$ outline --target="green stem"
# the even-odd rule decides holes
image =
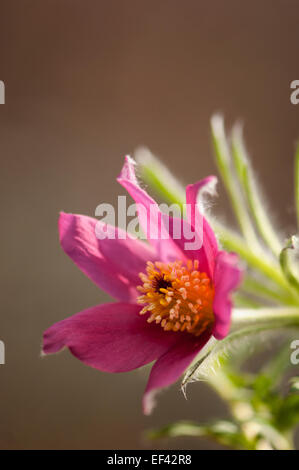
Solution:
[[[286,243],[285,247],[281,250],[279,257],[279,259],[282,271],[289,282],[292,285],[298,290],[299,290],[299,282],[295,275],[293,274],[292,269],[290,263],[289,254],[289,250],[294,248],[295,241],[296,237],[291,237]]]
[[[214,149],[217,166],[228,194],[243,235],[247,242],[255,251],[260,252],[261,248],[255,233],[241,192],[237,181],[232,172],[231,163],[231,157],[225,134],[224,125],[222,117],[218,115],[212,117],[211,124],[212,134],[212,138]]]
[[[299,307],[274,307],[272,308],[248,309],[234,309],[232,316],[232,326],[239,328],[249,324],[257,326],[269,325],[270,328],[293,326],[299,326]]]
[[[241,128],[240,126],[235,126],[232,135],[232,148],[235,165],[239,179],[255,222],[257,228],[264,240],[267,246],[272,250],[273,254],[277,257],[281,250],[282,246],[280,240],[278,238],[265,209],[256,184],[250,167],[243,140]]]
[[[134,154],[134,156],[139,165],[141,176],[152,188],[167,201],[171,203],[179,204],[182,209],[185,202],[185,191],[183,187],[172,174],[165,165],[163,165],[147,148],[138,148]]]

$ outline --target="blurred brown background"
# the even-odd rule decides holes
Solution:
[[[2,304],[0,320],[0,337],[6,344],[6,364],[0,367],[0,448],[143,448],[151,445],[142,438],[142,431],[181,418],[193,418],[201,421],[227,413],[224,407],[204,384],[196,384],[189,387],[189,400],[185,401],[177,385],[161,396],[158,406],[151,418],[142,417],[140,402],[146,379],[146,371],[117,375],[104,374],[83,365],[67,352],[43,359],[39,357],[42,331],[54,322],[92,305],[109,300],[72,263],[59,247],[56,224],[59,210],[93,215],[97,205],[102,202],[116,202],[117,194],[123,194],[115,180],[122,164],[122,156],[143,143],[161,157],[184,182],[192,182],[215,171],[210,147],[209,120],[212,112],[222,110],[229,125],[237,118],[244,119],[246,138],[252,158],[281,226],[294,229],[293,182],[293,146],[299,135],[299,107],[290,103],[290,81],[299,79],[298,58],[299,0],[208,1],[195,0],[1,0],[0,33],[0,78],[6,84],[6,104],[0,107],[1,189],[1,268]],[[176,448],[212,448],[213,444],[185,439],[158,443],[153,446]],[[220,187],[219,207],[226,209],[223,191]]]

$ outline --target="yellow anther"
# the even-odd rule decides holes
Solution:
[[[188,260],[185,264],[180,261],[166,264],[161,262],[147,263],[146,273],[140,273],[140,277],[144,285],[137,287],[141,294],[138,298],[138,302],[144,306],[139,314],[150,312],[150,317],[146,320],[150,323],[154,322],[159,325],[166,331],[186,331],[197,336],[201,334],[205,329],[212,327],[214,320],[213,307],[214,289],[211,281],[206,273],[198,271],[199,264],[197,260]]]

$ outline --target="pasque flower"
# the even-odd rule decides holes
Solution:
[[[208,177],[186,188],[186,203],[189,208],[186,220],[163,214],[156,203],[139,185],[135,175],[134,162],[130,157],[126,157],[125,163],[117,181],[129,192],[137,204],[140,224],[147,236],[148,243],[133,237],[119,228],[115,228],[116,238],[99,237],[99,230],[107,231],[107,225],[88,216],[61,213],[59,221],[59,232],[62,248],[85,274],[102,289],[115,298],[117,302],[98,305],[87,309],[55,324],[45,331],[43,349],[44,354],[56,353],[66,346],[82,362],[99,370],[113,373],[133,370],[154,361],[143,399],[143,409],[146,414],[151,412],[155,392],[176,382],[211,336],[221,340],[229,332],[232,303],[230,298],[232,290],[240,283],[241,272],[237,265],[238,259],[235,254],[220,251],[213,231],[207,221],[200,213],[197,201],[205,191],[216,183],[216,177]],[[186,228],[194,230],[194,237],[200,237],[200,247],[193,248],[189,238],[185,238]],[[180,238],[173,236],[178,225],[182,229]],[[201,222],[199,231],[196,222],[199,218]]]

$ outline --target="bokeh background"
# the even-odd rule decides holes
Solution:
[[[0,78],[6,84],[6,104],[0,107],[1,189],[1,298],[0,337],[6,344],[6,364],[0,367],[0,449],[59,448],[83,449],[94,448],[121,449],[154,447],[183,448],[216,448],[212,443],[187,439],[149,443],[141,436],[144,430],[181,418],[205,419],[227,415],[227,410],[204,384],[190,385],[187,402],[176,385],[161,396],[154,414],[149,419],[142,415],[140,402],[146,379],[146,370],[117,375],[105,374],[84,366],[66,351],[55,357],[39,358],[42,331],[53,323],[85,308],[110,299],[88,280],[63,253],[58,244],[57,217],[60,210],[92,215],[100,202],[116,202],[118,194],[125,194],[114,180],[122,165],[123,154],[133,152],[138,145],[146,145],[164,160],[183,182],[192,182],[215,171],[210,144],[209,119],[215,111],[223,111],[228,127],[238,118],[244,121],[246,138],[253,161],[280,227],[290,232],[294,229],[293,164],[294,143],[299,137],[299,106],[290,104],[290,81],[299,79],[298,60],[299,47],[298,38],[299,0],[225,1],[217,0],[1,0],[0,31]],[[220,186],[217,207],[232,222],[223,190]]]

